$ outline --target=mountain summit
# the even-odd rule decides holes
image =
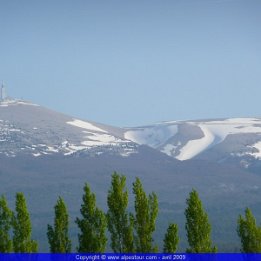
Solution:
[[[0,153],[13,157],[20,153],[25,154],[29,154],[36,157],[58,153],[65,155],[70,155],[81,152],[100,154],[110,151],[113,153],[117,153],[123,156],[127,156],[135,152],[138,145],[123,137],[121,129],[108,126],[88,121],[84,121],[61,114],[32,103],[20,100],[9,100],[3,100],[0,104]]]

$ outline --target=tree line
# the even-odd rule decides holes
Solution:
[[[101,253],[105,251],[108,239],[106,235],[107,229],[110,233],[110,246],[115,253],[148,253],[157,252],[158,248],[153,239],[153,234],[156,228],[156,221],[158,213],[158,202],[157,195],[153,192],[147,195],[139,178],[137,178],[133,184],[134,204],[134,213],[128,213],[128,192],[126,186],[126,177],[115,172],[112,174],[111,185],[108,192],[107,199],[108,211],[105,213],[97,207],[95,194],[91,190],[87,182],[84,186],[84,192],[80,212],[81,216],[76,218],[75,222],[79,228],[77,252],[83,253],[84,252]],[[38,245],[36,241],[32,240],[32,230],[29,212],[28,213],[25,196],[21,193],[17,193],[14,213],[9,209],[7,201],[4,196],[0,196],[0,253],[33,253],[38,251]],[[185,210],[186,223],[185,226],[188,243],[187,253],[214,253],[218,251],[217,247],[213,245],[211,238],[211,226],[208,220],[208,216],[203,207],[202,203],[196,190],[192,189],[186,201],[187,206]],[[59,197],[54,208],[54,221],[53,225],[48,224],[47,229],[47,236],[51,253],[70,253],[72,249],[71,241],[69,237],[69,217],[66,205],[63,199]],[[237,232],[241,242],[241,251],[248,253],[261,253],[261,227],[256,224],[256,220],[248,207],[245,211],[245,217],[240,215],[237,221]],[[165,234],[163,241],[163,252],[168,253],[173,253],[177,251],[179,240],[177,223],[170,223]]]

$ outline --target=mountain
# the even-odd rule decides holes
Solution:
[[[5,100],[0,103],[0,194],[5,194],[12,208],[14,208],[15,193],[19,191],[25,193],[32,220],[34,238],[40,242],[40,251],[48,251],[46,232],[47,224],[52,224],[54,212],[53,208],[59,195],[64,198],[70,212],[70,229],[74,247],[77,243],[77,228],[74,221],[79,214],[84,183],[88,182],[92,190],[96,193],[98,205],[106,210],[106,199],[113,170],[125,174],[127,178],[130,200],[130,211],[134,208],[132,185],[136,176],[140,178],[147,192],[155,191],[158,196],[160,210],[155,238],[157,243],[162,247],[162,239],[169,223],[174,222],[178,223],[181,237],[180,252],[186,248],[186,238],[184,228],[185,223],[184,212],[188,195],[193,187],[197,190],[209,215],[213,230],[213,239],[217,244],[220,251],[239,251],[239,242],[236,232],[236,223],[238,215],[243,213],[245,207],[250,207],[260,223],[261,217],[261,184],[259,148],[261,123],[259,119],[233,119],[198,121],[168,122],[137,128],[120,128],[78,119],[59,113],[29,102],[18,100]]]
[[[255,160],[261,160],[261,119],[253,118],[237,118],[218,120],[180,121],[165,122],[143,127],[129,128],[124,129],[105,125],[73,118],[60,113],[55,112],[32,103],[19,100],[7,100],[0,103],[0,110],[1,114],[0,123],[0,143],[1,141],[0,153],[12,157],[18,155],[19,153],[32,155],[36,157],[43,155],[50,155],[58,153],[66,156],[81,152],[99,154],[104,153],[105,151],[125,156],[135,153],[140,145],[146,145],[180,161],[184,161],[193,159],[206,160],[216,162],[229,162],[237,160],[246,168]]]
[[[79,120],[50,110],[29,102],[14,100],[8,100],[0,103],[0,143],[1,141],[0,153],[13,157],[22,153],[36,157],[44,155],[50,155],[57,154],[70,155],[81,152],[100,154],[105,151],[113,153],[117,153],[123,156],[127,156],[137,152],[138,145],[123,137],[121,129],[86,121]]]
[[[261,160],[261,119],[255,118],[231,118],[233,119],[213,120],[183,121],[166,122],[144,127],[132,128],[127,128],[124,137],[139,144],[145,144],[178,160],[183,161],[194,159],[205,160],[216,162],[238,162],[244,167],[248,168],[253,162]]]

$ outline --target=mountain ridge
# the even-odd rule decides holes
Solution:
[[[84,121],[67,115],[50,110],[41,106],[26,102],[17,100],[12,100],[0,103],[0,141],[2,145],[0,149],[0,153],[4,153],[13,156],[20,152],[27,152],[36,157],[43,155],[47,155],[55,153],[62,153],[66,156],[77,152],[100,147],[109,147],[126,157],[131,153],[135,153],[136,144],[123,138],[121,134],[121,130],[118,128],[88,121]]]
[[[261,159],[261,118],[234,118],[190,120],[168,121],[137,127],[122,128],[80,119],[50,110],[46,108],[33,103],[21,100],[10,99],[0,102],[0,139],[1,145],[0,152],[10,156],[15,156],[15,146],[20,145],[20,150],[29,151],[34,156],[48,155],[54,153],[61,153],[68,155],[85,151],[87,153],[95,148],[105,148],[117,151],[126,157],[131,153],[135,153],[139,145],[145,145],[180,161],[195,159],[201,159],[215,161],[220,161],[225,160],[234,161],[236,157],[239,162],[248,159],[252,159],[249,161],[257,161]],[[10,147],[10,143],[17,144]]]
[[[165,122],[147,126],[134,128],[127,128],[125,134],[125,138],[129,139],[139,144],[145,144],[161,151],[162,152],[179,160],[189,160],[194,158],[201,159],[207,159],[207,154],[209,151],[218,153],[216,151],[223,149],[222,153],[228,158],[239,157],[237,158],[251,157],[257,160],[261,160],[261,119],[257,118],[226,118],[226,119],[182,121],[177,121]],[[237,149],[233,150],[228,149],[236,146],[240,141],[242,146],[237,146]],[[209,160],[214,160],[214,157],[209,157]]]

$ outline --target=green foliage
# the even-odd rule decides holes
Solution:
[[[241,240],[241,251],[247,253],[261,253],[261,227],[256,226],[256,221],[254,216],[249,208],[246,208],[245,213],[245,219],[240,215],[238,219],[238,223],[237,232]]]
[[[128,193],[126,189],[126,176],[121,176],[115,172],[114,172],[112,176],[111,187],[108,193],[107,202],[108,208],[107,217],[108,225],[108,229],[111,234],[111,246],[114,252],[119,253],[123,253],[123,252],[127,253],[134,252],[133,231],[133,227],[129,219],[129,216],[127,212],[128,200]]]
[[[143,188],[141,181],[137,178],[133,184],[133,191],[135,199],[134,204],[135,214],[129,214],[127,210],[128,204],[128,192],[126,186],[126,177],[115,172],[112,175],[111,185],[107,198],[108,210],[106,216],[96,205],[96,200],[95,195],[91,191],[87,183],[84,187],[83,203],[80,210],[82,218],[76,218],[75,221],[81,231],[78,235],[79,244],[77,251],[81,253],[87,252],[92,253],[101,253],[105,251],[107,242],[106,233],[107,224],[111,237],[111,246],[114,252],[121,253],[129,253],[133,252],[146,253],[150,253],[158,251],[157,247],[154,243],[153,236],[155,229],[156,220],[158,213],[158,200],[156,194],[152,193],[147,196]],[[17,193],[16,197],[15,214],[10,210],[5,197],[0,196],[0,253],[8,253],[12,252],[21,253],[33,253],[37,252],[38,248],[37,242],[31,239],[32,230],[30,218],[23,193]],[[185,229],[186,229],[189,247],[186,251],[189,253],[214,253],[218,250],[213,244],[211,240],[211,226],[208,220],[208,216],[203,207],[196,190],[192,190],[187,199],[187,207],[185,211],[186,221]],[[62,198],[60,196],[55,207],[55,211],[54,226],[47,225],[47,234],[51,253],[69,253],[71,250],[71,242],[68,235],[69,218],[66,206]],[[261,253],[261,227],[256,224],[256,220],[248,207],[245,211],[245,217],[239,215],[237,223],[237,232],[241,242],[241,251],[247,253]],[[166,253],[176,253],[179,242],[178,227],[176,224],[170,224],[165,234],[163,251]]]
[[[107,223],[105,214],[101,210],[96,207],[96,200],[95,196],[91,191],[88,185],[86,183],[84,187],[83,203],[80,211],[83,219],[76,218],[76,222],[81,232],[78,236],[79,244],[78,251],[82,253],[83,252],[101,253],[105,251],[107,240],[106,235],[106,231]]]
[[[38,247],[36,241],[32,240],[31,237],[32,230],[31,225],[30,217],[27,209],[25,197],[24,197],[23,193],[17,193],[16,196],[16,215],[13,216],[13,248],[14,252],[19,253],[32,253],[37,252]]]
[[[178,235],[178,226],[175,224],[170,224],[165,235],[164,241],[164,245],[163,252],[166,253],[174,253],[176,252],[179,240]]]
[[[60,196],[57,201],[57,203],[54,208],[55,209],[54,226],[53,228],[50,224],[47,227],[47,235],[51,253],[70,253],[71,249],[71,242],[68,235],[69,219],[66,206],[62,198]]]
[[[186,249],[188,253],[210,253],[217,252],[217,248],[212,246],[211,238],[210,233],[211,235],[211,227],[208,218],[207,213],[204,211],[201,200],[199,198],[198,193],[193,189],[187,200],[187,209],[185,210],[186,222],[185,229],[186,227],[188,241],[190,248]]]
[[[12,219],[13,215],[12,211],[8,208],[8,205],[5,197],[1,195],[0,200],[0,253],[8,253],[12,251],[12,241],[10,237],[10,231],[12,224]]]
[[[153,245],[153,240],[152,235],[155,230],[155,224],[158,213],[158,202],[157,197],[155,193],[149,194],[148,198],[145,192],[143,189],[141,181],[137,177],[136,180],[133,184],[133,192],[135,196],[135,216],[132,215],[132,221],[134,225],[135,233],[134,235],[135,251],[141,253],[157,252],[157,246]]]

